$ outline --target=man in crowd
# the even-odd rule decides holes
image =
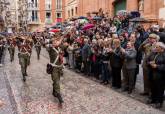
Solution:
[[[144,88],[144,93],[143,91],[142,95],[149,95],[150,94],[150,90],[151,88],[150,87],[149,78],[148,74],[149,76],[149,72],[146,62],[147,57],[149,56],[152,51],[154,44],[159,41],[159,36],[155,34],[150,34],[148,39],[145,40],[139,48],[139,50],[144,52],[143,66],[142,64],[143,68],[143,74]]]

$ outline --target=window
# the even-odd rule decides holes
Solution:
[[[32,21],[37,21],[38,19],[38,12],[33,10],[32,13]]]
[[[46,18],[51,18],[51,12],[46,12]]]
[[[75,7],[75,12],[77,16],[78,13],[78,9],[79,8]]]
[[[62,9],[62,0],[56,0],[56,8],[58,9]]]
[[[72,17],[74,14],[74,10],[72,8],[71,11]]]
[[[139,0],[139,6],[138,7],[139,11],[144,11],[144,0]]]
[[[35,0],[35,7],[38,7],[38,2],[39,1]]]
[[[61,16],[62,18],[61,13],[57,13],[57,18],[61,18]]]
[[[68,17],[70,17],[70,11],[68,9]]]

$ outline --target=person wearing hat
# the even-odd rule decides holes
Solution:
[[[23,78],[24,83],[26,80],[27,72],[27,68],[30,63],[30,59],[29,61],[30,57],[31,47],[29,45],[26,38],[25,37],[21,37],[21,41],[18,47],[19,49],[18,58],[19,56],[19,63],[21,66],[21,70]]]
[[[61,95],[60,90],[60,77],[62,76],[63,62],[63,53],[61,48],[60,48],[62,40],[60,37],[55,37],[57,38],[53,38],[52,43],[52,47],[49,47],[48,51],[50,59],[50,64],[53,68],[53,72],[52,70],[51,75],[53,83],[53,96],[57,98],[59,100],[59,104],[62,105],[63,101],[64,102]]]
[[[40,55],[42,43],[42,37],[38,37],[40,36],[36,37],[35,38],[35,43],[34,41],[35,45],[35,46],[37,54],[37,59],[39,60],[40,59]]]
[[[164,89],[165,85],[165,75],[164,77],[165,69],[165,44],[161,42],[157,42],[154,46],[154,48],[152,52],[150,54],[147,59],[147,63],[148,67],[150,70],[150,74],[149,74],[151,86],[151,96],[149,100],[148,101],[149,104],[154,103],[156,108],[161,108],[163,105],[164,96],[163,98],[165,87]]]
[[[16,44],[16,40],[14,36],[12,36],[7,40],[9,55],[10,53],[10,61],[13,62],[14,61],[14,57]]]
[[[153,47],[153,43],[154,44],[159,41],[159,37],[155,34],[150,34],[148,39],[147,39],[140,45],[139,50],[139,51],[144,52],[144,57],[142,66],[143,68],[143,74],[144,88],[144,92],[140,94],[143,95],[149,95],[150,93],[150,88],[151,90],[149,80],[149,75],[148,77],[149,72],[146,62],[146,60],[149,55],[152,51]]]
[[[32,53],[33,41],[33,39],[29,36],[26,38],[27,40],[26,39],[27,45],[28,46],[30,55],[29,58],[29,64],[27,65],[30,65],[30,61]]]

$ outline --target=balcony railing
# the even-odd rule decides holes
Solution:
[[[45,23],[46,24],[52,24],[52,19],[50,18],[46,18]]]
[[[40,24],[40,20],[37,18],[32,18],[28,20],[28,24]]]

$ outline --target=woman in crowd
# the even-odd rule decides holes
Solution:
[[[69,57],[69,68],[73,69],[74,67],[74,63],[73,50],[74,50],[73,43],[70,43],[67,49],[67,50]]]
[[[148,101],[148,103],[154,103],[156,108],[161,108],[163,105],[163,101],[164,99],[163,94],[164,96],[165,78],[165,74],[164,76],[165,72],[165,44],[161,42],[157,42],[155,45],[155,49],[153,51],[147,59],[147,64],[149,68],[150,73],[149,74],[151,86],[151,100]]]
[[[96,39],[94,39],[92,40],[91,53],[91,69],[93,76],[97,79],[99,79],[100,72],[101,66],[100,68],[101,63],[100,65],[100,60],[101,54],[99,52],[100,48]]]
[[[110,46],[107,39],[105,39],[104,42],[103,50],[101,56],[102,71],[102,82],[100,82],[106,85],[109,84],[110,75],[109,66],[110,53],[109,52],[109,46]]]
[[[124,77],[123,79],[124,91],[128,91],[128,94],[131,94],[134,87],[134,83],[136,70],[136,57],[137,53],[134,47],[134,44],[132,42],[128,42],[127,45],[126,49],[122,48],[121,51],[123,55],[124,59],[124,63],[123,65],[124,69],[123,72],[124,70],[123,77]]]

